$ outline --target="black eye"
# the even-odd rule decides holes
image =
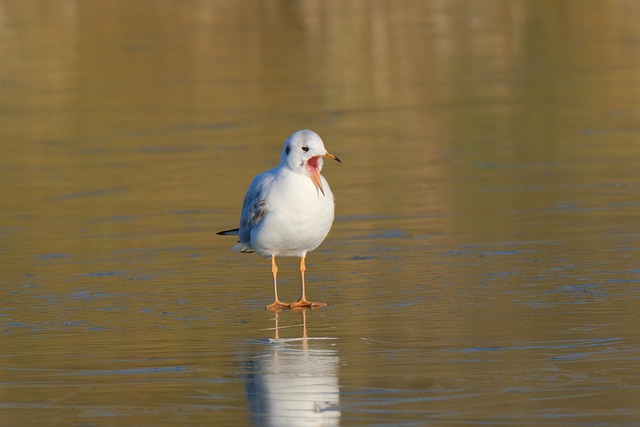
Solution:
[[[302,151],[307,152],[309,151],[309,147],[305,146],[303,146],[301,147]]]

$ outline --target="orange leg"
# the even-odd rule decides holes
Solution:
[[[278,270],[275,259],[275,255],[272,255],[272,272],[274,287],[274,302],[266,307],[266,309],[272,311],[276,311],[281,310],[286,308],[290,308],[290,305],[285,303],[281,302],[278,297],[277,286],[277,274]]]
[[[306,299],[305,290],[305,274],[306,268],[305,259],[306,255],[301,256],[300,265],[301,287],[301,295],[299,299],[295,302],[290,305],[291,308],[310,308],[325,307],[329,304],[322,302],[311,302]]]

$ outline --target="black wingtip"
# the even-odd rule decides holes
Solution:
[[[238,235],[239,231],[239,228],[235,228],[235,229],[226,230],[217,232],[216,234],[219,235]]]

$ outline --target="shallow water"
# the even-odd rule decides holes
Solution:
[[[640,144],[640,3],[633,1],[506,2],[484,1],[313,1],[297,3],[201,2],[0,2],[0,344],[0,425],[539,425],[640,425]],[[314,128],[343,163],[326,163],[324,172],[337,198],[337,217],[327,241],[307,258],[308,297],[330,303],[326,309],[272,313],[263,310],[272,298],[269,260],[229,251],[234,240],[214,233],[237,225],[241,201],[252,176],[276,164],[283,140],[297,128]],[[298,297],[297,259],[280,260],[281,296],[289,301]]]

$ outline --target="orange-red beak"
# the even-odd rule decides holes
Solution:
[[[341,160],[336,156],[330,153],[326,153],[323,157],[332,159],[340,163],[341,163]]]

